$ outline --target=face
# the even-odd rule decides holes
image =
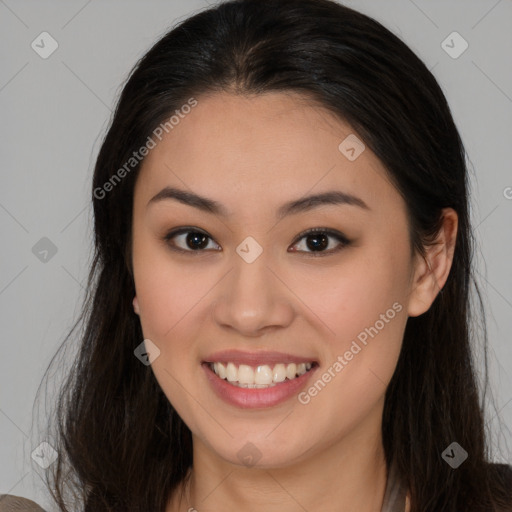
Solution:
[[[134,303],[144,334],[161,352],[151,365],[161,388],[193,434],[194,450],[200,445],[206,454],[233,463],[271,467],[284,466],[333,448],[361,432],[379,429],[385,390],[397,363],[410,304],[414,262],[411,256],[405,204],[374,154],[346,137],[357,134],[349,125],[295,94],[273,93],[247,97],[219,93],[198,99],[198,104],[148,153],[136,182],[133,210],[133,264],[136,293]]]

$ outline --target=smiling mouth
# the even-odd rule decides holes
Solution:
[[[295,379],[310,371],[319,365],[314,361],[306,363],[280,363],[273,365],[261,365],[253,366],[242,364],[238,365],[232,362],[225,363],[217,362],[207,362],[208,367],[221,379],[236,387],[245,388],[254,388],[259,389],[272,387]]]

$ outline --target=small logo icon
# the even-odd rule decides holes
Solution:
[[[59,44],[48,32],[44,31],[34,39],[31,44],[32,49],[43,59],[49,58],[57,49]]]
[[[452,442],[442,453],[442,457],[453,469],[457,469],[468,457],[468,453],[456,442]]]
[[[262,454],[258,448],[251,442],[247,442],[237,453],[237,457],[242,464],[247,467],[251,467],[255,465],[261,458]]]
[[[259,257],[263,251],[263,249],[253,237],[250,236],[246,238],[237,246],[236,251],[247,263],[251,263],[255,261]]]
[[[47,263],[56,254],[58,249],[52,241],[46,237],[42,237],[32,248],[32,253],[43,263]]]
[[[355,161],[361,154],[365,150],[365,146],[363,142],[354,134],[350,134],[342,141],[338,147],[339,151],[350,161]]]
[[[41,468],[46,469],[57,459],[58,455],[57,451],[47,442],[43,442],[35,448],[31,454],[31,457]]]
[[[508,186],[510,187],[506,187],[503,192],[504,197],[509,200],[512,200],[512,186]]]
[[[459,58],[467,49],[469,46],[468,42],[458,32],[454,31],[449,35],[447,37],[441,44],[442,49],[452,58],[455,59]]]
[[[150,339],[145,339],[142,343],[138,345],[134,351],[135,356],[145,365],[148,366],[154,362],[160,355],[160,351],[156,344],[154,344]]]

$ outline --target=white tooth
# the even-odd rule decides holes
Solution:
[[[225,366],[221,363],[215,363],[216,368],[215,369],[216,372],[221,379],[225,379],[226,377],[226,370]]]
[[[286,368],[286,375],[290,380],[294,378],[295,378],[297,370],[297,365],[294,363],[290,363],[292,364],[288,364]]]
[[[273,369],[273,382],[280,383],[278,382],[283,382],[286,378],[287,373],[286,372],[286,368],[284,364],[276,364]]]
[[[312,368],[312,363],[301,363],[299,364],[291,363],[287,365],[282,363],[277,364],[272,368],[268,365],[258,365],[255,371],[251,366],[241,364],[238,368],[234,363],[230,362],[226,364],[220,363],[212,363],[211,367],[220,378],[227,379],[231,383],[240,387],[249,388],[263,388],[273,386],[288,379],[291,380],[302,375]]]
[[[238,381],[238,372],[237,367],[232,363],[230,361],[227,365],[226,370],[226,376],[228,381],[230,382],[234,382]]]
[[[241,384],[254,384],[254,371],[251,366],[241,364],[238,369],[238,382]]]
[[[267,365],[257,366],[254,376],[254,384],[261,384],[268,385],[272,383],[272,369]]]

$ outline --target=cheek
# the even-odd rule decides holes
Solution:
[[[317,274],[315,287],[312,278],[299,293],[308,298],[307,304],[329,328],[330,332],[324,345],[324,356],[326,380],[332,381],[332,394],[325,393],[321,399],[325,408],[333,405],[328,403],[335,395],[338,407],[352,409],[355,417],[359,408],[374,402],[384,391],[394,372],[400,351],[407,317],[405,303],[408,290],[408,253],[406,247],[391,247],[391,241],[380,240],[364,251],[360,250],[337,268],[332,268],[323,275]]]
[[[140,320],[145,337],[157,340],[164,343],[166,338],[172,335],[185,324],[182,320],[189,315],[195,314],[201,308],[197,308],[208,284],[198,277],[197,270],[193,270],[194,265],[180,265],[173,263],[171,256],[166,248],[160,246],[153,241],[141,238],[140,243],[134,243],[133,259],[134,275],[137,296],[140,308]]]
[[[323,354],[323,364],[310,384],[299,397],[302,413],[298,420],[305,422],[308,434],[312,439],[321,438],[327,443],[333,443],[349,433],[362,428],[361,425],[379,421],[386,389],[394,373],[399,356],[407,317],[405,309],[400,301],[390,301],[384,292],[379,300],[370,296],[372,287],[366,289],[368,293],[357,293],[350,280],[345,279],[346,287],[339,290],[335,297],[331,317],[324,317],[335,332],[335,336],[325,340]],[[369,280],[370,285],[376,286],[374,281]]]
[[[382,245],[356,251],[346,257],[341,264],[327,269],[314,269],[288,276],[288,281],[293,283],[291,287],[310,309],[329,329],[328,338],[332,340],[337,349],[341,349],[361,332],[375,324],[384,315],[384,322],[391,317],[391,322],[386,324],[386,331],[394,320],[397,310],[405,308],[404,301],[408,288],[407,260],[400,251],[385,250],[384,241]],[[396,302],[400,305],[393,307]]]
[[[166,251],[155,247],[148,249],[149,244],[138,247],[134,245],[134,272],[137,295],[140,307],[140,320],[144,337],[154,342],[160,350],[160,355],[153,362],[151,367],[157,381],[169,401],[188,425],[196,430],[197,419],[203,412],[194,399],[197,393],[193,391],[199,378],[200,367],[195,362],[193,341],[201,327],[201,321],[205,316],[205,301],[200,300],[215,282],[210,276],[211,283],[199,276],[197,272],[185,265],[172,264]],[[203,272],[200,276],[206,277],[207,273]]]

